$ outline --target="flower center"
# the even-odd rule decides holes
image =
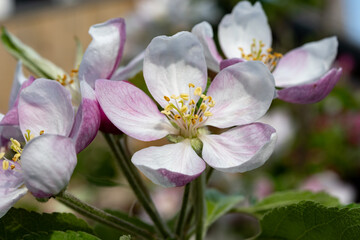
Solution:
[[[72,69],[70,75],[70,77],[67,76],[69,75],[63,74],[63,76],[58,75],[56,80],[57,81],[63,86],[65,86],[70,85],[74,83],[78,76],[78,69]]]
[[[257,42],[256,39],[253,39],[253,43],[251,45],[251,51],[249,54],[245,54],[243,48],[239,47],[239,49],[241,53],[241,58],[242,58],[249,61],[261,61],[268,67],[271,72],[273,72],[278,62],[282,57],[283,56],[281,53],[273,52],[273,48],[267,48],[265,52],[264,49],[265,45],[261,40]]]
[[[195,84],[189,83],[189,93],[182,93],[178,96],[174,95],[169,96],[164,96],[164,98],[168,103],[164,109],[164,110],[160,112],[167,116],[167,117],[174,127],[180,130],[180,135],[187,138],[194,138],[197,134],[197,129],[203,126],[208,118],[213,115],[210,109],[215,106],[215,102],[211,96],[207,96],[202,93],[202,88],[200,87],[195,88]],[[197,98],[194,96],[200,96],[200,100],[197,104],[194,99]]]
[[[10,139],[11,145],[10,143],[10,148],[14,154],[12,158],[10,159],[6,158],[5,155],[6,154],[3,150],[3,152],[0,152],[0,160],[4,160],[2,162],[2,169],[5,170],[14,170],[16,167],[16,163],[20,165],[21,167],[21,156],[23,149],[20,143],[16,140],[12,138]],[[30,130],[26,130],[26,132],[24,135],[26,142],[28,142],[34,138],[35,137],[33,133],[32,135]],[[41,130],[39,134],[42,135],[44,134],[44,130]]]

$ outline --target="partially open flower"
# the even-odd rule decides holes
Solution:
[[[274,94],[274,80],[268,69],[262,64],[258,62],[239,63],[222,70],[215,78],[206,92],[207,76],[206,64],[200,43],[192,33],[182,32],[170,37],[161,36],[153,39],[145,52],[144,65],[144,77],[148,88],[152,96],[163,109],[159,111],[157,106],[152,99],[139,89],[128,82],[117,82],[102,80],[96,82],[96,96],[107,117],[122,131],[131,137],[144,141],[150,141],[166,137],[173,143],[158,147],[151,147],[140,150],[133,155],[132,162],[149,178],[155,183],[165,186],[183,186],[200,175],[206,167],[205,162],[215,169],[227,172],[245,172],[260,166],[268,159],[274,148],[276,137],[275,130],[269,125],[253,122],[263,116],[271,104]],[[209,131],[208,126],[219,128],[232,128],[219,135],[213,134]]]
[[[213,38],[213,32],[209,23],[203,22],[195,26],[191,31],[198,37],[204,48],[204,52],[209,69],[218,72],[219,70],[238,62],[247,61],[259,61],[264,63],[272,73],[274,77],[276,87],[282,88],[276,92],[278,98],[285,101],[295,103],[312,103],[317,102],[326,97],[336,84],[340,77],[342,70],[334,68],[330,69],[332,63],[336,56],[338,43],[336,37],[331,37],[315,42],[308,43],[287,53],[284,56],[280,53],[274,52],[271,47],[272,41],[271,31],[265,14],[259,1],[254,5],[246,1],[242,1],[235,6],[231,14],[226,14],[220,23],[218,32],[220,45],[227,59],[223,60],[216,48]]]

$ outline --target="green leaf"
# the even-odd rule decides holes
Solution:
[[[213,223],[219,218],[225,214],[239,203],[244,200],[244,197],[239,195],[234,195],[228,196],[221,193],[214,189],[210,189],[205,192],[206,203],[207,212],[206,221],[206,226],[208,227]]]
[[[43,232],[48,233],[54,231],[65,231],[69,230],[86,232],[89,233],[93,233],[92,229],[88,225],[84,220],[78,218],[74,215],[70,213],[55,213],[49,214],[45,213],[41,214],[34,212],[30,212],[24,209],[20,209],[12,208],[5,216],[0,219],[0,240],[11,240],[22,239],[24,235],[30,234],[38,232]]]
[[[274,208],[286,206],[291,204],[298,203],[305,200],[317,202],[329,207],[341,206],[337,198],[331,196],[324,192],[315,193],[308,191],[287,191],[285,192],[279,192],[271,195],[265,198],[251,207],[247,208],[239,208],[235,210],[238,212],[244,212],[253,214],[261,218],[263,215]]]
[[[40,56],[36,51],[20,41],[19,39],[10,33],[2,26],[2,30],[1,39],[3,44],[10,54],[12,54],[16,59],[21,60],[26,67],[32,72],[39,77],[42,77],[50,79],[56,79],[60,76],[66,75],[66,72],[60,68],[50,61]]]
[[[27,240],[100,240],[99,238],[84,232],[80,232],[68,231],[64,232],[60,231],[53,231],[55,232],[47,233],[42,232],[38,233],[33,233],[29,235],[27,235],[22,239]]]
[[[262,240],[273,240],[278,239],[295,240],[317,240],[321,239],[332,240],[346,240],[359,239],[360,233],[360,208],[339,208],[333,207],[329,208],[311,201],[304,201],[297,204],[293,204],[288,206],[275,209],[264,216],[260,223],[262,231],[260,235],[255,239]]]
[[[123,236],[122,236],[118,239],[121,240],[131,240],[131,236],[129,235],[125,235]]]

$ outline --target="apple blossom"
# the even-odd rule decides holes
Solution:
[[[157,103],[164,109],[160,112],[151,98],[139,89],[128,82],[122,81],[118,82],[103,80],[96,81],[95,88],[97,98],[104,112],[114,125],[126,134],[134,138],[144,141],[156,140],[167,136],[173,143],[158,147],[151,147],[140,150],[133,155],[132,162],[149,178],[154,182],[167,187],[184,185],[196,178],[204,171],[207,163],[212,167],[221,171],[230,172],[244,172],[261,166],[270,156],[274,148],[276,137],[275,129],[268,125],[254,122],[265,114],[271,104],[274,94],[274,80],[268,69],[262,64],[258,62],[251,62],[239,63],[224,69],[216,76],[205,95],[207,80],[207,73],[206,64],[201,44],[194,35],[188,32],[181,32],[171,37],[162,36],[154,38],[146,50],[144,60],[144,76],[148,89]],[[208,126],[228,130],[220,134],[212,134]]]
[[[330,68],[336,56],[337,52],[338,42],[336,37],[330,37],[319,41],[308,43],[291,51],[284,55],[274,52],[271,46],[272,41],[271,30],[264,12],[260,3],[258,2],[253,5],[246,1],[242,1],[235,6],[231,14],[225,15],[219,25],[218,34],[221,47],[224,54],[228,59],[223,59],[217,50],[213,38],[213,32],[209,23],[203,22],[196,25],[191,31],[198,37],[204,48],[204,52],[209,69],[217,72],[221,69],[238,62],[247,61],[261,61],[267,66],[274,76],[276,88],[280,88],[277,92],[277,97],[282,100],[294,103],[312,103],[320,101],[328,95],[339,79],[342,71],[341,69]]]
[[[0,218],[10,209],[13,204],[29,191],[36,197],[41,198],[49,197],[57,194],[66,187],[69,181],[77,162],[75,144],[73,140],[69,137],[74,125],[74,111],[72,106],[70,93],[58,83],[54,81],[43,79],[37,79],[32,85],[24,89],[19,96],[17,109],[19,118],[19,126],[18,131],[22,132],[10,139],[8,146],[2,144],[7,141],[2,141],[0,157],[1,166],[0,173],[0,192],[2,200],[0,207]],[[3,128],[16,127],[4,125]]]

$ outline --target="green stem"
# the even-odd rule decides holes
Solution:
[[[185,187],[183,197],[182,204],[179,216],[177,221],[176,232],[175,232],[178,237],[179,235],[181,240],[182,239],[185,233],[184,234],[184,229],[183,229],[186,212],[188,204],[189,196],[190,184],[187,184]]]
[[[131,162],[127,160],[113,135],[103,134],[106,140],[113,152],[122,171],[128,182],[135,194],[137,198],[144,208],[147,213],[154,223],[156,228],[161,235],[165,238],[169,237],[173,238],[173,234],[170,231],[168,227],[164,222],[160,216],[141,178],[137,170],[133,166]]]
[[[117,229],[121,231],[143,239],[155,239],[154,235],[141,228],[140,228],[135,225],[108,213],[102,210],[83,202],[68,192],[64,191],[57,195],[56,198],[59,201],[83,215],[97,221]]]
[[[194,182],[194,194],[195,200],[194,202],[196,226],[196,240],[201,240],[204,238],[205,228],[206,211],[205,190],[206,175],[205,174],[201,174]]]
[[[214,170],[214,168],[210,167],[206,172],[206,183],[208,183],[212,174],[213,174]]]

